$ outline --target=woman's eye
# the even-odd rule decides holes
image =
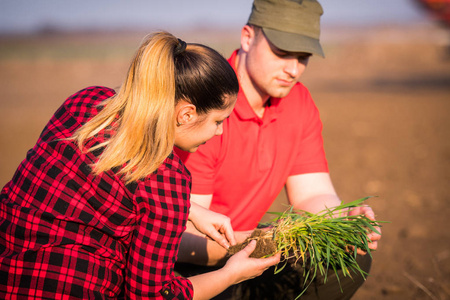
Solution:
[[[216,121],[216,125],[218,126],[222,124],[223,123],[223,119],[222,121]]]

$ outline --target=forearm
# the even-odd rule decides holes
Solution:
[[[337,195],[333,194],[326,194],[322,195],[317,195],[313,197],[308,198],[301,201],[294,201],[291,203],[295,209],[307,211],[313,213],[317,213],[327,208],[331,208],[337,206],[341,204],[341,202]]]
[[[210,299],[223,291],[230,286],[236,281],[234,273],[228,272],[224,268],[211,272],[201,274],[187,278],[191,281],[194,289],[194,295],[193,299],[197,300],[204,299]]]
[[[183,234],[179,249],[178,258],[178,262],[190,263],[199,265],[216,266],[220,266],[224,264],[226,260],[226,249],[208,238],[197,230],[195,228],[189,221],[186,230]]]
[[[286,190],[288,198],[291,204],[296,209],[307,211],[313,213],[317,213],[327,208],[331,208],[339,205],[341,202],[335,191],[328,173],[309,173],[311,174],[306,174],[291,176],[287,179],[286,186]]]
[[[279,253],[270,257],[261,259],[251,258],[249,256],[255,249],[256,245],[256,241],[252,241],[242,250],[235,254],[229,259],[224,267],[215,271],[194,276],[188,278],[192,283],[194,290],[194,299],[210,299],[226,289],[228,287],[234,284],[253,278],[262,274],[268,268],[278,263],[280,259],[280,255]]]

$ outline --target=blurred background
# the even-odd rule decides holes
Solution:
[[[324,125],[324,140],[332,178],[339,195],[346,202],[369,196],[377,196],[367,202],[374,208],[378,219],[391,222],[383,226],[383,237],[375,253],[371,276],[353,299],[450,299],[450,235],[448,230],[450,162],[450,63],[449,0],[430,0],[428,4],[413,0],[385,0],[371,1],[349,0],[321,0],[325,12],[322,18],[322,42],[326,55],[325,60],[314,56],[301,80],[311,92],[319,108]],[[251,0],[210,1],[206,0],[126,1],[113,0],[79,1],[55,0],[1,0],[0,8],[0,187],[7,183],[53,113],[67,97],[86,86],[103,85],[116,88],[120,85],[132,56],[146,34],[156,30],[167,30],[188,42],[200,42],[215,48],[227,58],[239,45],[240,30],[247,20],[252,4]],[[283,191],[271,210],[284,210],[285,195]]]

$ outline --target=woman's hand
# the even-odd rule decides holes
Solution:
[[[371,207],[367,205],[363,205],[363,206],[356,207],[351,209],[348,213],[348,215],[362,215],[366,216],[369,220],[375,221],[375,215]],[[370,240],[368,245],[370,250],[376,250],[378,245],[378,240],[380,240],[382,235],[372,231],[367,235]],[[362,255],[366,254],[366,252],[358,248],[357,253]],[[375,227],[376,230],[380,233],[381,233],[381,228],[379,227]]]
[[[203,233],[226,249],[231,245],[235,245],[236,242],[230,220],[227,216],[212,211],[203,207],[195,202],[191,202],[191,206],[190,210],[189,219],[193,224],[197,230]]]
[[[235,276],[235,284],[246,280],[254,278],[260,275],[267,269],[271,266],[277,264],[280,260],[280,252],[270,257],[266,258],[249,258],[250,254],[255,250],[256,245],[256,241],[252,240],[245,248],[240,251],[229,258],[226,264],[223,269],[234,274]]]
[[[220,269],[214,271],[193,276],[188,278],[191,282],[194,288],[194,299],[210,299],[217,295],[230,286],[238,283],[258,276],[271,266],[279,262],[280,258],[280,253],[268,258],[251,258],[249,257],[256,247],[256,241],[253,240],[243,249],[229,258],[225,266]]]

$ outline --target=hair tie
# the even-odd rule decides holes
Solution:
[[[187,45],[186,42],[178,38],[178,42],[179,42],[175,48],[174,51],[174,55],[176,56],[180,54],[185,51]]]

